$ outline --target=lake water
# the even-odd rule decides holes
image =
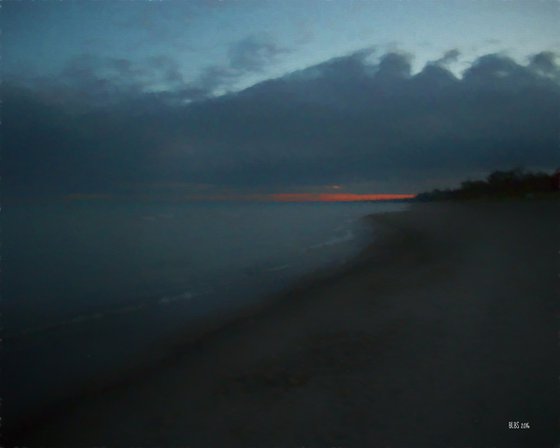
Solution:
[[[372,229],[361,220],[365,215],[405,209],[408,205],[400,203],[310,203],[288,204],[239,203],[145,204],[83,203],[9,207],[2,209],[2,323],[4,336],[2,390],[4,422],[8,424],[42,406],[97,384],[118,373],[164,354],[180,335],[196,330],[201,322],[242,309],[286,288],[307,273],[343,264],[357,254],[372,237]]]

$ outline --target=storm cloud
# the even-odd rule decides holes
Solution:
[[[3,85],[3,178],[6,194],[126,193],[132,190],[150,192],[159,185],[210,185],[229,190],[280,191],[291,186],[368,183],[374,182],[402,190],[429,185],[431,179],[465,178],[480,173],[514,166],[549,170],[560,166],[558,135],[560,112],[560,68],[555,54],[547,51],[532,56],[526,65],[500,54],[487,54],[473,61],[459,78],[445,66],[459,57],[457,50],[447,52],[438,60],[428,64],[418,73],[412,74],[411,55],[388,53],[373,59],[374,49],[365,49],[273,80],[265,81],[243,91],[214,98],[204,95],[204,89],[182,83],[172,63],[161,61],[159,75],[177,81],[177,89],[155,94],[142,91],[142,76],[148,76],[125,61],[112,61],[111,76],[80,84],[82,98],[53,90],[55,83],[22,86],[14,82]],[[231,65],[237,70],[258,70],[282,50],[249,40],[231,50]],[[71,76],[88,80],[87,65],[84,61]],[[100,105],[90,99],[110,91],[112,102]],[[199,100],[186,104],[176,100],[187,97]],[[119,79],[133,80],[125,90]],[[75,108],[75,102],[83,101],[86,106]]]

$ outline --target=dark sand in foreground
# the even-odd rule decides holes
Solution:
[[[453,447],[551,447],[560,441],[558,337],[559,323],[559,254],[560,203],[553,201],[516,203],[415,205],[412,211],[372,217],[384,235],[366,251],[351,269],[300,287],[255,314],[239,320],[179,350],[173,359],[118,386],[79,402],[20,435],[15,444],[30,446],[215,447]],[[508,429],[508,422],[528,423],[531,429]]]

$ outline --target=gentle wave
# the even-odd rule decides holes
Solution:
[[[152,299],[148,301],[128,305],[112,309],[102,312],[98,312],[87,314],[78,315],[69,319],[39,327],[30,328],[22,330],[14,334],[5,336],[3,340],[8,341],[37,336],[47,332],[54,331],[63,328],[77,325],[81,325],[85,323],[111,317],[124,315],[136,312],[151,306],[166,305],[175,302],[194,299],[209,294],[210,290],[196,293],[189,292]]]
[[[348,230],[341,236],[335,237],[324,242],[314,245],[308,247],[307,250],[313,250],[331,246],[347,242],[352,240],[356,237],[352,230]]]

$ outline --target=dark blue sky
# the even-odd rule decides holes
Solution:
[[[559,62],[554,50],[560,47],[560,3],[553,1],[449,1],[352,1],[266,2],[248,1],[148,2],[8,1],[2,3],[4,183],[7,191],[16,194],[94,194],[187,195],[199,192],[273,192],[326,191],[334,184],[351,193],[406,193],[455,183],[463,177],[479,177],[494,169],[518,166],[549,170],[558,166]]]

